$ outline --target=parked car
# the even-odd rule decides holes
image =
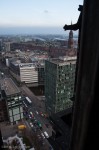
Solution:
[[[32,121],[31,123],[30,121],[30,126],[33,127]]]
[[[37,110],[36,113],[37,114],[39,114]]]
[[[41,133],[41,135],[43,138],[44,140],[45,138],[45,137],[43,133]]]

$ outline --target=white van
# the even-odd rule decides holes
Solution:
[[[49,136],[47,132],[45,131],[44,130],[44,134],[46,138],[49,138]]]

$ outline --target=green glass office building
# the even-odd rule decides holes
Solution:
[[[59,59],[55,59],[47,60],[45,62],[45,99],[46,110],[50,116],[52,113],[56,113],[58,112],[66,109],[72,106],[72,101],[70,99],[73,95],[74,89],[75,73],[76,61],[76,57],[60,57]]]

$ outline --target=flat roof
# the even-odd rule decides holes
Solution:
[[[1,82],[1,89],[5,91],[5,93],[7,96],[19,93],[22,92],[20,90],[16,85],[11,78],[4,78],[6,79],[2,79]]]
[[[37,64],[38,63],[20,63],[19,66],[20,70],[22,68],[35,68]]]
[[[68,57],[62,57],[49,59],[48,61],[49,61],[55,64],[60,65],[65,65],[69,63],[76,63],[77,56],[76,58],[76,56],[74,57],[70,57],[66,56]]]

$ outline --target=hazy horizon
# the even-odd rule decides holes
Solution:
[[[29,33],[36,34],[67,34],[68,32],[67,30],[66,33],[63,29],[63,26],[66,24],[71,24],[71,22],[72,20],[72,23],[76,23],[78,19],[80,13],[78,10],[79,5],[81,5],[83,4],[83,0],[75,0],[69,1],[63,0],[59,1],[55,0],[31,0],[7,0],[4,0],[0,1],[0,34],[31,34]]]
[[[64,32],[63,27],[0,27],[0,33],[1,35],[10,34],[68,34],[69,32],[70,31],[65,31]],[[76,32],[75,30],[74,34],[78,34],[77,30]]]

